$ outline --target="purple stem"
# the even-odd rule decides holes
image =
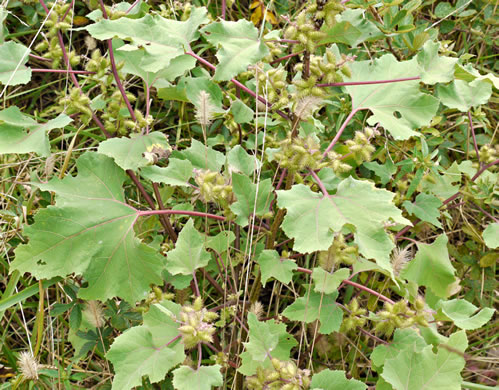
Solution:
[[[272,106],[267,100],[252,91],[243,84],[233,78],[230,81],[243,90],[255,98],[256,98],[261,102],[271,108]],[[188,51],[186,54],[191,56],[195,58],[201,63],[213,70],[216,70],[216,66],[207,61],[194,53],[192,51]],[[279,115],[285,119],[290,120],[289,116],[281,111],[279,110],[274,111]]]
[[[326,149],[324,153],[323,154],[323,158],[325,157],[334,146],[337,142],[340,137],[348,124],[353,117],[360,109],[355,109],[351,111],[351,112],[345,120],[334,138]]]
[[[489,213],[485,210],[480,207],[480,206],[473,202],[473,205],[479,209],[480,211],[491,219],[496,223],[499,223],[499,219],[495,217]]]
[[[343,280],[342,284],[347,284],[357,288],[377,297],[381,300],[382,300],[391,304],[395,304],[395,302],[389,298],[367,287],[352,281],[351,281],[347,279]],[[338,289],[342,287],[340,285],[340,287]]]
[[[207,213],[194,211],[182,210],[147,210],[143,211],[138,211],[136,215],[141,216],[156,215],[169,214],[186,215],[193,216],[197,216],[210,218],[222,221],[225,221],[225,217]]]
[[[85,71],[81,71],[66,69],[67,70],[61,69],[51,69],[35,68],[31,68],[32,72],[41,73],[62,73],[67,74],[71,73],[76,74],[95,74],[95,72]]]
[[[387,297],[367,287],[352,281],[345,279],[342,283],[338,289],[340,289],[341,288],[343,284],[347,284],[357,288],[375,296],[384,301],[392,304],[396,303],[394,301]],[[313,271],[305,268],[299,267],[297,267],[295,271],[310,274],[314,273],[313,272]]]
[[[421,78],[417,75],[416,77],[412,77],[395,79],[381,80],[369,81],[347,82],[328,83],[318,84],[315,86],[320,87],[325,87],[344,86],[365,85],[378,84],[393,83],[406,81],[417,80]]]
[[[180,334],[176,336],[168,342],[161,347],[164,347],[162,348],[167,347],[172,344],[176,341],[181,338],[181,335]]]
[[[471,180],[474,181],[486,170],[494,165],[499,164],[499,159],[496,160],[488,164],[482,166],[478,171],[472,178]]]
[[[272,64],[283,61],[284,60],[291,58],[295,56],[297,56],[305,52],[305,50],[302,50],[302,51],[294,53],[289,54],[285,56],[278,58],[270,62],[270,64]]]
[[[45,0],[39,0],[39,2],[42,6],[43,7],[45,12],[48,14],[49,14],[49,10],[44,1]]]
[[[195,271],[192,273],[194,285],[194,290],[196,297],[198,297],[200,296],[200,292],[196,276],[196,272]]]
[[[473,141],[474,147],[476,154],[477,159],[481,168],[482,164],[480,161],[479,151],[477,143],[476,138],[475,132],[472,119],[471,113],[472,112],[468,111],[468,116],[470,127],[471,132]]]
[[[197,370],[199,370],[201,366],[202,358],[202,344],[200,343],[198,343],[198,357]]]
[[[148,117],[150,112],[150,87],[148,83],[146,83],[146,121]],[[149,134],[149,125],[147,121],[146,130],[146,134]]]
[[[136,0],[130,7],[126,12],[125,14],[129,14],[136,5],[139,4],[140,0]]]
[[[30,53],[29,56],[35,59],[42,61],[51,61],[50,59],[35,55]]]
[[[126,95],[126,92],[123,86],[120,78],[118,74],[115,60],[112,45],[112,40],[108,38],[107,42],[110,61],[113,75],[121,94],[133,121],[136,122],[137,120],[134,111],[128,98]],[[104,19],[108,19],[108,17],[103,0],[99,0],[100,5],[103,15]]]
[[[312,169],[309,169],[309,171],[311,175],[317,183],[319,187],[323,193],[325,197],[329,197],[329,194],[323,183],[317,175]]]
[[[222,19],[225,20],[226,18],[226,0],[222,0]]]
[[[72,9],[74,4],[74,0],[72,0],[70,5],[61,19],[58,20],[63,21],[64,21],[66,17],[67,17],[69,13]]]

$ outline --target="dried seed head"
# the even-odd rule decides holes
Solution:
[[[213,119],[213,115],[215,108],[211,100],[210,95],[206,91],[202,90],[199,94],[197,107],[196,114],[196,118],[202,126],[206,126],[210,124]]]
[[[394,274],[397,276],[402,272],[406,265],[411,259],[412,253],[409,246],[402,249],[398,247],[395,248],[392,255],[391,262]]]
[[[90,324],[97,328],[103,327],[105,323],[104,318],[102,306],[99,301],[92,300],[94,301],[88,301],[85,305],[84,313]]]
[[[249,312],[254,313],[258,320],[259,319],[263,313],[263,306],[261,302],[257,301],[250,306]]]
[[[304,120],[311,116],[315,110],[319,108],[319,106],[322,102],[322,98],[316,96],[310,95],[311,96],[306,96],[299,100],[297,103],[295,112],[296,116],[303,120]]]
[[[34,380],[38,379],[39,364],[36,359],[30,351],[24,351],[19,354],[18,359],[18,365],[21,372],[25,379]]]

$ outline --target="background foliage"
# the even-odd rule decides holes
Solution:
[[[1,240],[0,269],[1,389],[47,388],[180,389],[344,389],[417,390],[491,389],[497,384],[496,272],[499,255],[497,105],[497,2],[489,1],[364,0],[167,2],[39,1],[5,1],[0,10],[0,98]]]

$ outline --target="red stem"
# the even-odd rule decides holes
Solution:
[[[141,0],[136,0],[125,13],[125,14],[129,14],[132,10],[140,1]]]
[[[309,171],[311,175],[317,183],[319,187],[323,193],[325,197],[329,197],[329,194],[323,183],[315,172],[311,169],[309,169]]]
[[[161,215],[165,214],[167,215],[171,214],[182,215],[197,216],[210,218],[222,221],[225,221],[225,217],[207,213],[194,211],[182,210],[147,210],[143,211],[138,211],[137,214],[138,216],[157,215]]]
[[[340,289],[341,288],[343,284],[347,284],[357,288],[377,297],[381,300],[382,300],[389,303],[394,304],[395,302],[389,298],[367,287],[352,281],[345,279],[342,283],[338,289]],[[295,271],[310,274],[314,273],[313,272],[313,271],[305,268],[299,267],[297,267]]]
[[[51,69],[35,68],[31,68],[32,72],[41,73],[62,73],[67,74],[71,73],[76,74],[95,74],[95,72],[86,71],[68,70],[70,69],[63,70],[65,69]]]
[[[389,298],[367,287],[352,281],[351,281],[347,279],[343,280],[342,284],[347,284],[357,288],[377,297],[381,300],[382,300],[391,304],[395,304],[395,302]],[[342,288],[340,286],[338,289]]]
[[[271,108],[272,106],[267,100],[257,94],[235,79],[233,77],[230,81],[243,90],[264,104]],[[186,54],[191,56],[195,58],[201,63],[213,70],[216,70],[216,66],[215,66],[201,57],[189,50]],[[290,120],[289,116],[283,112],[279,110],[275,110],[276,113],[285,119]]]
[[[72,9],[74,4],[74,0],[72,0],[70,5],[63,16],[63,17],[58,20],[63,21],[64,21],[67,16]]]
[[[42,61],[51,61],[50,59],[46,58],[36,55],[35,55],[31,53],[29,53],[29,56],[35,59]]]
[[[305,50],[302,50],[302,51],[294,53],[289,54],[285,56],[278,58],[270,62],[270,64],[272,64],[283,61],[284,60],[291,58],[295,56],[297,56],[305,52]]]
[[[315,86],[319,87],[323,87],[346,86],[365,85],[378,84],[393,83],[407,81],[415,80],[419,80],[421,78],[418,76],[414,77],[413,77],[394,79],[382,80],[368,81],[348,82],[326,83],[322,84],[318,84]]]
[[[345,120],[334,138],[326,149],[323,154],[323,158],[325,157],[334,146],[337,142],[348,124],[353,117],[360,109],[355,109],[351,111],[351,112]]]
[[[221,4],[222,10],[222,16],[221,16],[224,21],[226,18],[226,0],[222,0],[222,6]]]
[[[133,121],[136,122],[137,120],[134,111],[128,98],[118,73],[114,56],[112,45],[112,40],[108,38],[107,43],[110,61],[113,75],[119,90],[130,114]],[[103,15],[104,19],[108,19],[108,17],[103,0],[99,0],[100,5]]]

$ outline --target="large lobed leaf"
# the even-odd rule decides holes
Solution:
[[[65,114],[61,114],[57,117],[45,123],[38,123],[30,117],[22,114],[18,107],[12,106],[0,112],[0,154],[11,153],[27,153],[34,152],[42,156],[46,157],[50,155],[50,147],[49,140],[47,136],[48,131],[57,128],[62,128],[70,123],[73,120]]]
[[[179,235],[176,244],[175,249],[169,252],[167,257],[168,271],[174,275],[180,274],[185,275],[192,275],[196,269],[206,266],[211,258],[210,254],[204,249],[204,244],[205,240],[202,234],[197,231],[194,226],[193,220],[189,219]]]
[[[106,356],[113,364],[116,374],[113,381],[113,389],[125,390],[142,384],[142,376],[147,375],[152,383],[162,381],[170,369],[184,361],[185,357],[183,344],[177,337],[179,324],[174,321],[173,316],[178,316],[180,311],[180,305],[165,300],[163,303],[151,305],[150,309],[144,316],[144,321],[142,325],[131,328],[126,331],[115,340]]]
[[[273,319],[260,323],[253,312],[248,315],[249,335],[249,341],[244,343],[246,351],[241,354],[242,363],[238,371],[245,375],[254,375],[258,366],[262,366],[266,368],[272,367],[270,356],[282,360],[288,360],[290,356],[290,351],[297,343],[295,339],[286,332],[286,325],[282,323],[276,323]]]
[[[148,160],[144,157],[144,153],[149,152],[154,147],[164,150],[172,151],[164,134],[160,132],[154,132],[147,134],[132,133],[130,137],[112,138],[100,143],[98,148],[98,152],[113,158],[116,164],[125,170],[135,170],[139,168],[148,165]]]
[[[461,385],[462,379],[460,373],[466,362],[459,352],[463,353],[467,346],[466,336],[463,330],[451,335],[447,344],[449,348],[439,347],[437,353],[432,352],[433,347],[431,345],[427,346],[422,349],[414,344],[410,345],[403,349],[395,357],[386,359],[383,370],[382,376],[387,382],[391,384],[394,390],[461,390]]]
[[[244,20],[240,20],[236,22],[224,21],[210,24],[202,29],[202,33],[211,44],[220,47],[216,55],[219,61],[214,77],[218,81],[230,80],[238,74],[246,70],[249,65],[254,64],[267,55],[269,51],[265,44],[258,36],[258,31],[251,22]]]
[[[164,266],[163,258],[154,250],[141,242],[135,235],[133,226],[138,216],[137,210],[125,203],[122,187],[126,175],[108,156],[90,152],[81,156],[77,161],[78,174],[75,178],[68,176],[62,180],[54,179],[45,184],[40,183],[36,184],[41,190],[56,192],[56,205],[39,211],[35,218],[35,223],[25,228],[24,233],[29,238],[29,242],[18,247],[10,272],[17,270],[22,273],[29,272],[40,279],[73,274],[82,275],[89,285],[79,290],[80,298],[105,300],[117,296],[130,302],[134,302],[145,298],[150,289],[149,285],[161,283],[160,273]]]
[[[402,272],[401,276],[416,283],[421,286],[425,286],[432,290],[438,297],[447,298],[450,294],[449,286],[454,283],[456,279],[454,275],[456,272],[450,261],[447,246],[448,239],[446,235],[441,235],[431,244],[418,243],[418,251],[415,257]]]
[[[409,80],[411,81],[396,82],[381,84],[347,86],[346,89],[352,100],[352,109],[357,110],[370,110],[373,114],[367,121],[371,125],[378,123],[390,132],[397,141],[420,135],[414,130],[429,125],[439,106],[439,101],[434,97],[419,90],[419,80]],[[357,61],[351,64],[352,77],[346,81],[351,82],[389,80],[393,79],[419,76],[421,71],[416,58],[409,61],[399,62],[390,53],[372,61]]]
[[[252,214],[253,215],[261,216],[269,211],[269,207],[274,198],[271,178],[263,180],[256,184],[253,183],[248,176],[236,173],[232,173],[232,179],[233,191],[237,198],[237,201],[230,206],[231,210],[237,215],[235,222],[244,227],[248,225],[248,221]]]
[[[392,202],[394,194],[382,189],[376,189],[373,183],[357,180],[350,177],[340,183],[336,194],[326,196],[312,191],[309,187],[300,184],[293,186],[290,191],[277,190],[279,207],[288,209],[282,225],[283,230],[290,238],[294,238],[294,250],[305,253],[328,249],[332,242],[335,232],[339,232],[346,225],[354,226],[355,231],[355,241],[358,245],[361,254],[368,258],[373,258],[382,267],[391,272],[389,257],[394,244],[384,229],[384,223],[391,219],[396,222],[408,225],[409,221],[402,217],[401,212]]]
[[[131,42],[119,48],[122,51],[131,51],[144,50],[150,55],[148,63],[142,63],[142,71],[149,72],[158,72],[166,68],[174,58],[184,55],[185,50],[189,49],[189,43],[199,36],[198,30],[200,25],[207,22],[207,10],[203,7],[193,9],[190,18],[186,21],[178,21],[164,18],[158,15],[152,16],[148,14],[142,18],[138,19],[122,18],[115,20],[104,19],[85,28],[94,38],[102,40],[117,37]]]
[[[9,41],[0,45],[0,84],[5,86],[12,85],[26,84],[30,81],[32,72],[30,68],[25,65],[28,62],[30,49],[19,43],[13,41]]]

